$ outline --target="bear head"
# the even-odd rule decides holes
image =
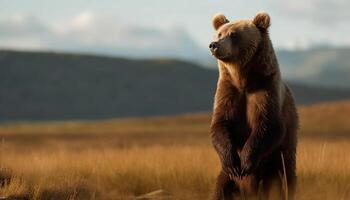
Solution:
[[[216,32],[214,37],[214,41],[209,45],[210,50],[214,57],[224,62],[239,62],[243,61],[247,62],[252,58],[258,49],[259,45],[265,40],[268,39],[268,29],[270,25],[270,16],[266,13],[259,13],[251,20],[242,20],[231,22],[222,14],[218,14],[213,17],[212,23],[214,28]]]

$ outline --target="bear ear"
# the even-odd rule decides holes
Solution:
[[[257,13],[253,20],[253,24],[255,24],[258,28],[263,29],[268,29],[270,25],[270,16],[265,12],[259,12],[261,13]]]
[[[219,13],[215,15],[214,16],[212,20],[212,23],[215,30],[217,30],[224,24],[228,23],[229,21],[223,14]]]

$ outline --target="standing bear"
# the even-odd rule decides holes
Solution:
[[[280,199],[293,198],[296,182],[296,154],[298,118],[291,90],[282,81],[277,59],[269,36],[270,16],[266,13],[259,13],[251,20],[242,20],[231,22],[222,14],[215,15],[212,22],[215,30],[215,39],[209,47],[213,55],[218,60],[219,75],[215,97],[214,108],[211,125],[211,136],[213,145],[219,156],[222,165],[222,169],[217,179],[216,187],[214,195],[214,200],[256,197],[264,199]]]

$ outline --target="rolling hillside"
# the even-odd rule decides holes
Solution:
[[[120,58],[66,54],[31,52],[0,51],[0,120],[4,121],[15,120],[52,120],[75,119],[95,119],[119,117],[167,115],[186,113],[211,111],[212,103],[217,77],[217,71],[203,68],[195,64],[176,60],[165,59],[151,60],[131,60]],[[298,104],[309,104],[319,102],[342,99],[350,97],[350,90],[341,89],[308,87],[295,83],[290,83]]]
[[[136,118],[112,119],[91,121],[77,120],[57,122],[39,122],[35,123],[27,122],[19,122],[4,124],[0,124],[0,136],[4,138],[7,143],[15,143],[18,148],[22,140],[37,142],[44,144],[54,140],[72,140],[94,142],[100,140],[105,146],[122,145],[124,139],[129,138],[132,142],[134,136],[139,145],[151,143],[155,143],[149,138],[155,138],[159,139],[157,144],[161,144],[170,142],[175,144],[180,143],[193,142],[193,140],[208,141],[211,113],[196,113],[190,114],[158,117]],[[347,116],[350,112],[350,100],[346,100],[309,105],[297,106],[300,124],[299,133],[299,137],[304,138],[322,139],[337,138],[345,138],[350,139],[350,118]]]

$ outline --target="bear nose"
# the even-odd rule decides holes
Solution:
[[[210,43],[209,47],[211,51],[216,51],[218,48],[218,43],[217,42],[214,42]]]

